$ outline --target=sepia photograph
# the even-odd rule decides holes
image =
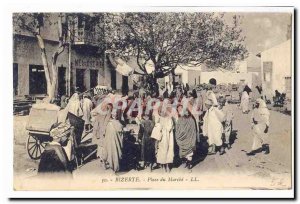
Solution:
[[[293,82],[294,10],[277,8],[270,11],[266,8],[248,11],[198,10],[172,11],[108,12],[12,12],[12,42],[13,96],[13,191],[79,191],[130,190],[288,190],[294,189],[294,179]]]

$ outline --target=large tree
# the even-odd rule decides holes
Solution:
[[[51,14],[41,13],[15,13],[13,16],[13,25],[16,33],[22,33],[28,34],[35,37],[37,40],[38,45],[40,49],[41,57],[44,69],[47,86],[47,94],[51,99],[54,98],[57,93],[58,73],[57,61],[59,56],[64,51],[66,46],[68,45],[67,40],[67,23],[66,16],[60,13],[55,19]],[[51,60],[49,59],[48,52],[46,49],[45,44],[44,36],[42,36],[42,29],[47,26],[51,26],[55,27],[58,34],[57,39],[58,43],[57,48],[52,55]]]
[[[236,61],[244,59],[248,53],[243,43],[244,39],[239,24],[239,16],[233,16],[232,22],[226,23],[223,14],[207,13],[114,13],[112,14],[106,14],[106,23],[105,25],[107,48],[112,50],[115,55],[124,58],[131,57],[135,57],[138,65],[143,74],[148,75],[146,68],[147,61],[152,60],[155,69],[154,74],[155,78],[161,78],[171,73],[174,75],[175,68],[180,64],[204,64],[213,69],[222,68],[229,70],[233,68]]]

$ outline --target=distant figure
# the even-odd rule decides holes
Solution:
[[[239,99],[243,98],[242,97],[243,92],[245,87],[243,82],[240,82],[238,85],[238,89],[237,90],[239,94]]]
[[[138,87],[135,82],[133,85],[133,90],[138,90]]]
[[[269,128],[270,123],[269,119],[270,115],[270,113],[266,105],[265,101],[260,98],[259,97],[256,101],[255,105],[255,109],[254,109],[251,117],[253,141],[252,147],[252,151],[246,154],[249,156],[253,156],[257,153],[262,152],[260,151],[265,151],[265,155],[270,153],[269,145],[266,143],[266,139]]]
[[[202,112],[206,111],[205,101],[206,101],[207,96],[206,91],[207,93],[206,87],[202,87],[204,88],[200,90],[201,103],[202,107],[201,108]]]
[[[126,87],[126,85],[122,87],[122,96],[128,95],[129,89],[128,84]]]
[[[91,100],[90,100],[88,95],[84,95],[83,98],[82,104],[83,116],[82,118],[85,122],[85,129],[86,131],[90,131],[91,127],[91,112],[93,108],[93,104]]]
[[[249,85],[246,85],[243,91],[241,99],[241,103],[240,105],[243,113],[247,114],[250,110],[249,109],[249,99],[250,99],[249,95],[251,91],[251,89],[247,86]]]
[[[173,87],[174,88],[171,83],[166,82],[166,87],[168,90],[168,95],[170,96],[173,91]]]
[[[217,83],[216,79],[212,78],[209,80],[209,84],[216,86],[217,84]]]
[[[165,91],[165,87],[162,85],[159,89],[159,96],[162,97],[163,97],[164,91]]]
[[[196,124],[197,136],[197,141],[200,142],[200,126],[199,124],[200,120],[200,116],[202,113],[202,99],[200,95],[199,94],[199,98],[195,89],[194,88],[190,94],[191,97],[189,99],[189,107],[188,107],[190,112],[195,120]]]
[[[280,92],[277,90],[275,90],[275,97],[278,98],[281,96]]]
[[[252,99],[257,100],[255,99],[259,98],[263,99],[262,90],[263,89],[259,86],[255,86],[255,88],[254,90],[253,88]]]
[[[209,85],[206,92],[206,99],[208,99],[212,100],[213,104],[214,107],[218,107],[219,105],[215,94],[213,90],[215,88],[213,87],[210,85]]]
[[[285,98],[285,94],[284,93],[282,94],[277,90],[275,90],[275,96],[273,98],[274,106],[273,104],[274,108],[276,106],[282,107],[284,103]]]
[[[144,98],[146,93],[145,89],[142,87],[140,87],[139,92],[139,96],[140,98]]]
[[[74,93],[71,98],[70,98],[68,103],[65,109],[69,112],[77,116],[77,117],[81,117],[83,116],[83,112],[81,107],[80,100],[78,93]]]
[[[215,92],[216,90],[216,80],[213,78],[209,80],[209,84],[206,85],[206,99],[208,99],[212,100],[213,104],[214,107],[218,107],[219,106]]]
[[[271,89],[266,86],[266,84],[263,84],[263,96],[264,96],[263,100],[265,100],[266,104],[270,104],[272,99],[273,99],[273,93]]]
[[[233,110],[232,106],[230,106],[226,105],[226,99],[224,98],[223,97],[221,101],[220,99],[220,107],[225,116],[225,121],[223,123],[224,142],[224,148],[231,149],[230,136],[231,136],[232,128],[232,121],[234,116],[233,114],[234,110]]]
[[[197,98],[197,93],[196,89],[193,89],[191,93],[191,95],[193,98]]]
[[[61,100],[60,105],[62,109],[66,108],[67,104],[67,96],[66,95],[62,95],[61,98]]]
[[[159,91],[159,85],[156,81],[154,84],[153,82],[153,89],[151,95],[151,96],[157,98],[155,97],[159,97],[160,92]]]
[[[188,84],[187,82],[185,87],[188,92],[190,89],[189,85]]]
[[[263,91],[261,86],[258,86],[256,87],[260,95],[260,98],[263,99]]]
[[[179,99],[180,99],[182,95],[182,91],[180,87],[179,86],[176,90],[176,98]]]
[[[169,97],[169,92],[167,87],[163,94],[163,98],[165,99]]]
[[[188,91],[189,93],[190,88],[187,82],[186,85],[184,88],[184,95],[187,96],[188,96]]]

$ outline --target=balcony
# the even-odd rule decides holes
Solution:
[[[86,45],[99,46],[101,42],[101,36],[97,33],[92,31],[88,31],[82,28],[80,30],[79,28],[77,33],[75,33],[75,37],[73,43],[74,41],[74,45]]]
[[[92,20],[90,16],[86,15],[80,15],[73,19],[73,29],[69,29],[73,31],[73,44],[76,45],[86,45],[97,46],[101,46],[103,39],[103,30],[100,25],[101,22],[96,22]]]

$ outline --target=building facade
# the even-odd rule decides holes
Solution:
[[[256,56],[250,53],[247,59],[235,63],[235,67],[234,70],[230,71],[222,69],[210,69],[205,66],[206,65],[190,66],[182,65],[178,66],[175,70],[176,78],[175,80],[184,84],[188,83],[190,87],[194,87],[200,84],[208,84],[210,79],[215,78],[218,84],[238,84],[242,82],[250,87],[254,87],[261,84],[260,63],[260,59]],[[171,76],[165,77],[165,82],[171,81]]]
[[[218,85],[219,84],[229,84],[227,83],[233,84],[237,84],[241,82],[245,83],[246,84],[251,87],[252,87],[252,79],[253,75],[250,73],[239,73],[227,71],[212,71],[210,72],[202,72],[201,79],[201,83],[205,83],[208,84],[210,79],[212,78],[216,79]]]
[[[261,76],[263,88],[269,97],[275,96],[275,90],[277,90],[281,93],[285,93],[290,95],[292,83],[291,79],[292,71],[292,43],[290,39],[280,44],[262,52],[259,54],[261,58]]]
[[[103,47],[104,42],[101,27],[90,23],[89,18],[90,16],[86,14],[80,14],[73,16],[72,28],[73,34],[73,38],[69,45],[65,49],[59,56],[57,61],[58,71],[58,95],[68,94],[68,86],[72,93],[77,88],[81,93],[99,85],[105,85],[117,90],[128,89],[128,77],[122,75],[115,71],[115,67],[112,66],[106,56]],[[40,49],[36,37],[25,30],[20,29],[14,24],[13,43],[13,80],[14,96],[37,95],[46,95],[47,90],[45,74]],[[49,64],[52,55],[58,47],[58,37],[56,24],[42,26],[41,34],[45,43],[45,49],[48,56]],[[60,16],[56,12],[50,15],[50,20],[55,23]]]

